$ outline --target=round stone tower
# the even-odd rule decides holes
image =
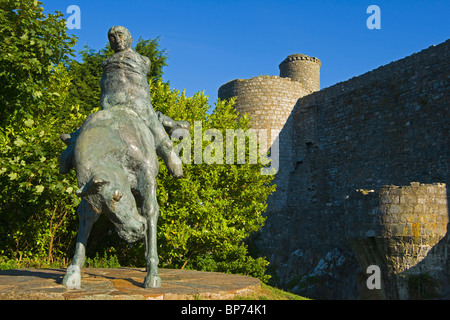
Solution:
[[[294,54],[289,56],[279,65],[280,69],[280,76],[261,76],[248,79],[236,79],[225,84],[219,88],[218,95],[219,99],[227,99],[232,97],[236,97],[236,103],[235,107],[240,114],[248,114],[252,120],[252,127],[256,129],[265,129],[275,132],[284,132],[284,136],[289,140],[291,129],[289,125],[290,116],[296,104],[298,99],[315,91],[320,90],[320,71],[321,63],[319,59],[301,54]],[[277,135],[272,135],[269,146],[273,143]],[[282,134],[280,137],[280,144],[288,142],[283,140]]]
[[[236,97],[236,102],[235,107],[240,114],[248,114],[251,118],[253,128],[258,129],[274,130],[279,132],[284,128],[289,117],[298,99],[310,92],[303,88],[302,84],[289,78],[283,78],[276,76],[259,76],[248,79],[239,79],[231,81],[220,87],[218,95],[220,99],[227,99],[232,97]]]
[[[302,54],[294,54],[289,56],[279,65],[280,71],[280,77],[286,78],[290,78],[292,80],[300,82],[309,93],[320,90],[320,70],[321,64],[320,60],[314,57],[310,57]]]
[[[282,210],[287,200],[287,191],[290,172],[294,170],[294,154],[292,137],[293,125],[292,112],[298,99],[320,89],[320,61],[316,58],[309,57],[301,54],[296,54],[288,57],[280,64],[280,76],[261,76],[248,79],[238,79],[228,82],[219,88],[218,97],[224,99],[236,97],[235,107],[240,114],[248,114],[251,118],[252,129],[257,129],[260,141],[267,140],[266,146],[271,149],[272,165],[274,162],[277,170],[276,176],[277,194],[268,199],[271,210]],[[260,134],[266,133],[264,137]]]

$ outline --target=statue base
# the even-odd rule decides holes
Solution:
[[[260,287],[260,280],[246,276],[209,272],[204,272],[188,270],[159,269],[159,274],[162,280],[162,287],[154,289],[145,289],[143,284],[146,273],[145,268],[82,268],[81,273],[81,289],[69,290],[62,282],[67,269],[28,269],[6,270],[0,271],[0,300],[7,300],[192,300],[196,299],[207,300],[224,300],[233,299],[237,296],[250,294]]]

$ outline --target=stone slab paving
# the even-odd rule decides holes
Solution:
[[[159,271],[163,287],[155,289],[145,289],[142,285],[146,274],[145,269],[133,268],[82,268],[81,290],[69,290],[61,283],[65,273],[65,269],[28,269],[6,270],[0,271],[0,300],[7,300],[191,300],[195,299],[208,300],[223,300],[232,299],[237,296],[249,294],[256,290],[260,287],[260,280],[247,276],[187,270],[161,269]]]

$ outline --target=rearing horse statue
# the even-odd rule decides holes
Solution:
[[[145,237],[147,272],[144,282],[145,288],[161,287],[161,280],[158,274],[157,231],[157,222],[159,211],[156,195],[156,179],[159,169],[158,155],[163,159],[170,173],[177,179],[183,176],[181,159],[174,152],[172,142],[166,133],[178,129],[189,130],[189,123],[182,121],[175,121],[153,110],[150,100],[150,91],[146,76],[150,69],[150,60],[131,49],[132,38],[128,30],[123,27],[118,26],[110,29],[108,35],[114,54],[102,63],[103,75],[101,82],[101,110],[89,116],[78,130],[71,134],[62,134],[61,138],[67,146],[60,156],[60,173],[66,173],[75,168],[79,188],[75,193],[83,199],[78,207],[79,225],[75,255],[62,282],[69,288],[79,288],[81,279],[80,270],[84,265],[86,243],[92,227],[102,212],[113,222],[120,237],[129,242],[134,242]]]

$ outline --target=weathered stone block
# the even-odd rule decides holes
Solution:
[[[414,213],[419,214],[420,214],[424,213],[424,205],[422,204],[416,204],[413,209]],[[419,215],[419,220],[423,220]]]
[[[403,212],[403,207],[399,205],[393,204],[388,207],[388,210],[391,215],[392,214],[399,214]]]
[[[413,204],[417,203],[417,197],[415,195],[409,194],[403,194],[400,198],[400,204]]]

